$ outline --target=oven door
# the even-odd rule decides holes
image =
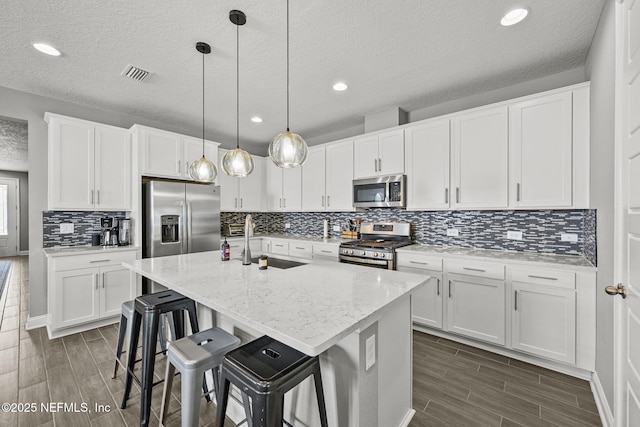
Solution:
[[[358,265],[367,266],[385,269],[394,270],[394,264],[392,260],[375,259],[355,257],[341,254],[339,257],[339,261],[344,263],[348,263]]]

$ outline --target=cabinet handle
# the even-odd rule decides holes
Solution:
[[[96,190],[96,204],[100,204],[100,197],[99,199],[100,191],[98,190]]]
[[[549,277],[533,275],[528,275],[529,278],[537,279],[550,280],[554,281],[558,280],[557,278],[553,277]]]
[[[422,262],[410,260],[409,262],[412,264],[427,265],[430,263],[426,262]]]
[[[322,197],[322,207],[325,207],[325,197],[324,195],[320,197]]]
[[[460,203],[460,191],[459,187],[456,187],[456,203]]]
[[[282,208],[282,200],[280,197],[279,202],[279,207]]]
[[[106,262],[110,261],[110,259],[100,259],[102,260],[98,260],[88,261],[91,263]]]
[[[449,286],[448,287],[448,295],[451,300],[452,296],[452,282],[450,279],[448,282]]]
[[[179,159],[177,162],[178,173],[181,173],[181,166],[180,162],[181,163]]]
[[[326,253],[332,254],[332,251],[326,250],[322,250],[319,252]]]
[[[440,280],[438,277],[437,282],[437,294],[439,297],[440,293]]]
[[[463,267],[464,270],[480,272],[486,272],[486,270],[482,269],[473,268]]]
[[[516,312],[518,309],[518,292],[516,289],[514,292],[514,306]]]
[[[280,244],[274,244],[274,246],[279,247],[284,247],[284,245]]]
[[[374,166],[375,172],[378,172],[377,159],[374,159]]]
[[[517,193],[516,196],[516,201],[520,202],[520,183],[517,183],[516,186]]]
[[[327,195],[327,207],[330,207],[330,195]]]
[[[98,282],[99,282],[98,278],[98,274],[94,274],[95,289],[97,290],[98,288]]]
[[[449,189],[447,188],[445,188],[445,203],[449,204]]]
[[[102,287],[104,290],[105,286],[105,274],[103,271],[102,276]]]
[[[243,198],[240,198],[240,208],[243,208]]]
[[[286,208],[286,198],[283,198],[283,208]]]
[[[295,247],[295,249],[302,250],[307,250],[303,247]]]
[[[378,161],[378,170],[381,171],[381,158],[379,158]]]
[[[94,204],[94,191],[92,188],[91,193],[91,204]]]

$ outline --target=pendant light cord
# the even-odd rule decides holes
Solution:
[[[287,9],[286,13],[287,29],[286,35],[287,41],[287,132],[289,132],[289,126],[290,122],[289,115],[290,109],[289,80],[289,23],[289,0],[287,0]]]
[[[203,142],[202,151],[203,152],[202,156],[205,157],[205,55],[203,51],[202,56],[202,138]]]
[[[237,88],[236,92],[237,98],[236,107],[237,113],[236,117],[237,117],[236,123],[237,127],[236,132],[237,138],[237,149],[239,149],[239,25],[236,25],[237,35],[236,39],[237,43],[236,68],[236,76]]]

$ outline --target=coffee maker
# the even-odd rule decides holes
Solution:
[[[121,217],[123,218],[117,218],[118,223],[118,227],[117,231],[118,235],[118,246],[126,246],[130,244],[131,228],[131,220],[128,218]]]
[[[118,246],[118,222],[117,218],[113,217],[105,217],[101,219],[101,238],[102,246]]]

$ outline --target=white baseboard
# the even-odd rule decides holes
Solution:
[[[593,393],[596,405],[598,409],[603,427],[614,427],[614,418],[609,405],[603,388],[598,376],[597,372],[593,372],[592,377],[590,381],[591,388]]]
[[[19,257],[20,256],[29,255],[29,251],[27,250],[22,250],[18,252]]]
[[[416,412],[415,409],[412,408],[411,410],[407,412],[406,416],[404,418],[401,422],[399,426],[400,427],[408,427],[412,419]]]
[[[47,324],[47,317],[48,317],[45,313],[45,315],[36,316],[34,317],[28,316],[27,319],[25,327],[26,330],[30,330],[46,326]]]

